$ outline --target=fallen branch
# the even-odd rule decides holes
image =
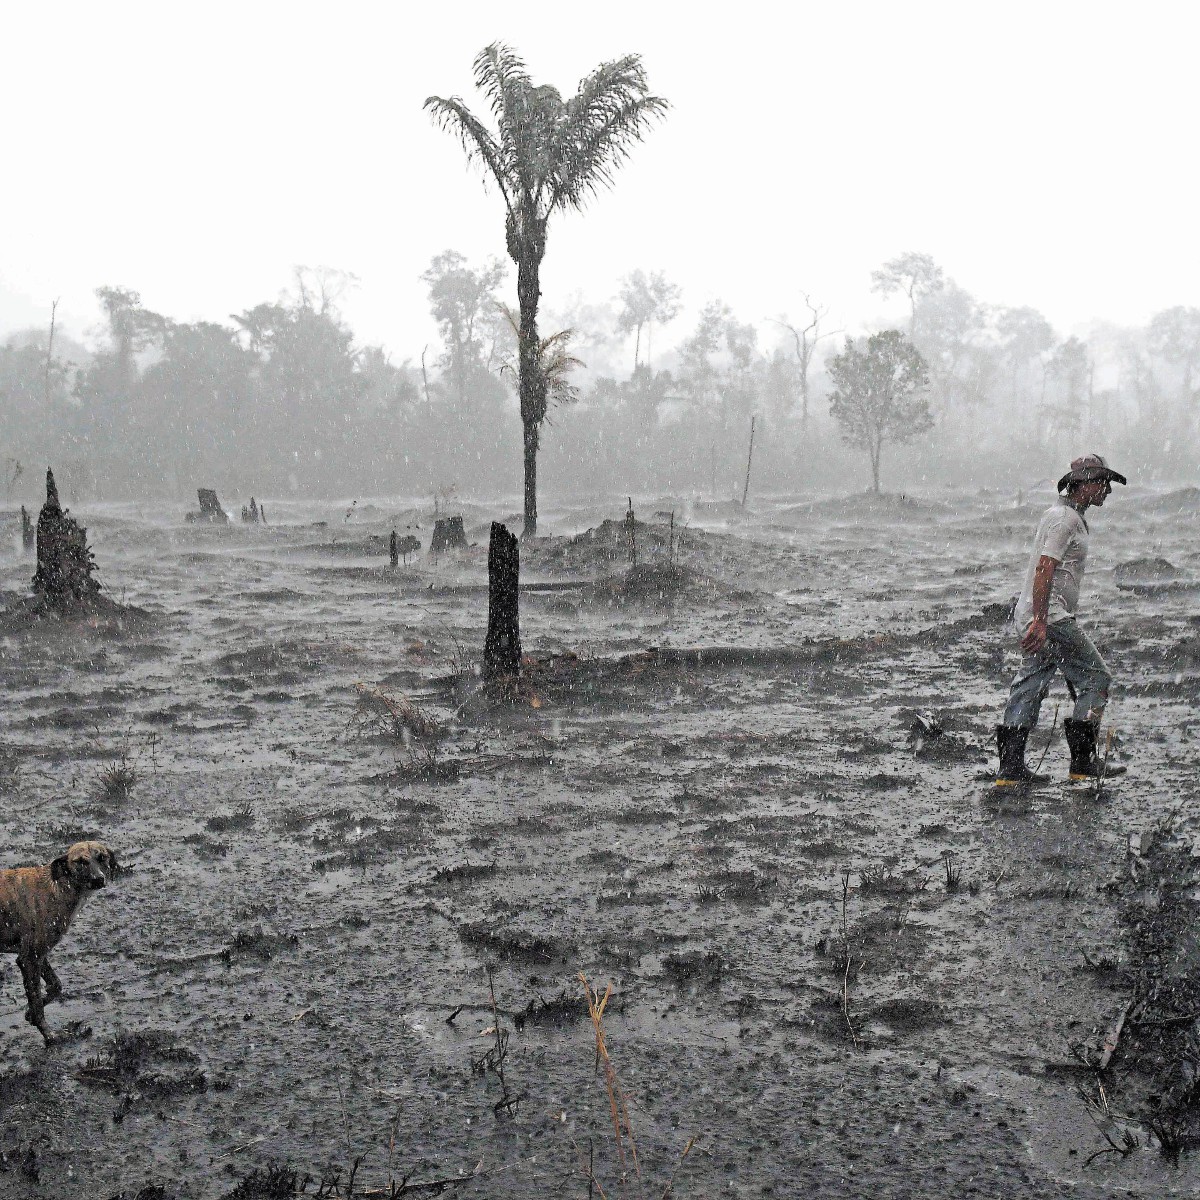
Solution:
[[[1100,1072],[1107,1069],[1118,1046],[1123,1029],[1135,1002],[1131,997],[1108,1032],[1097,1067]]]
[[[848,932],[847,910],[849,889],[850,871],[847,867],[842,872],[842,920],[843,944],[845,959],[843,975],[842,1004],[843,1015],[855,1049],[860,1049],[856,1032],[849,1014],[848,1001],[848,988],[851,959],[851,953]]]
[[[1095,1152],[1085,1160],[1084,1167],[1088,1166],[1098,1158],[1111,1153],[1117,1154],[1124,1158],[1139,1146],[1139,1139],[1127,1129],[1119,1125],[1109,1106],[1106,1092],[1102,1084],[1098,1084],[1099,1101],[1081,1088],[1077,1091],[1098,1131],[1107,1143],[1107,1147]]]
[[[391,1200],[399,1196],[424,1192],[438,1194],[449,1189],[460,1186],[480,1176],[482,1172],[482,1158],[470,1173],[461,1175],[416,1182],[409,1182],[409,1177],[405,1176],[398,1184],[394,1182],[385,1188],[370,1188],[347,1194],[359,1197],[368,1198],[382,1197]]]
[[[214,1157],[213,1162],[221,1161],[267,1140],[269,1135],[262,1135],[242,1144],[238,1145],[223,1153]]]
[[[1140,1028],[1165,1028],[1183,1024],[1188,1024],[1200,1018],[1200,1010],[1175,1016],[1148,1020],[1136,1016],[1131,1022]]]

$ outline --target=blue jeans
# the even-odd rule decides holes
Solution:
[[[1090,639],[1072,617],[1049,625],[1046,642],[1038,653],[1024,656],[1019,671],[1013,680],[1003,722],[1006,726],[1029,727],[1036,725],[1041,704],[1049,689],[1056,671],[1061,671],[1075,699],[1074,720],[1098,723],[1107,702],[1112,676],[1103,659]]]

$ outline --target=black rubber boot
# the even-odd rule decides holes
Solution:
[[[1064,729],[1071,757],[1068,777],[1073,781],[1095,780],[1103,774],[1104,779],[1125,774],[1127,768],[1109,762],[1106,766],[1097,752],[1098,726],[1090,721],[1067,719],[1064,723]]]
[[[1048,776],[1032,772],[1026,765],[1024,759],[1026,744],[1030,730],[1026,727],[1010,727],[999,724],[996,728],[997,745],[1000,763],[995,786],[1025,786],[1048,782]]]

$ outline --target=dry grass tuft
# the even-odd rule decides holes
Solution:
[[[578,976],[584,987],[588,1008],[594,1031],[596,1055],[595,1064],[597,1068],[603,1066],[618,1153],[623,1169],[626,1163],[625,1143],[628,1143],[635,1171],[640,1176],[634,1135],[629,1120],[625,1098],[607,1049],[606,1036],[603,1024],[603,1015],[612,993],[611,981],[607,986],[603,997],[589,983],[582,970]]]
[[[349,721],[350,731],[360,736],[371,736],[402,740],[406,745],[412,740],[438,739],[442,733],[440,725],[410,699],[402,694],[390,692],[382,687],[357,682],[354,687],[357,695],[355,709]]]
[[[98,776],[98,788],[101,798],[114,802],[128,799],[139,778],[138,772],[134,765],[123,755],[121,759],[102,768]]]

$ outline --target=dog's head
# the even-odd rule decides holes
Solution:
[[[50,865],[51,876],[57,882],[67,881],[80,891],[96,890],[105,886],[119,868],[115,857],[103,842],[87,841],[73,844],[65,854],[52,861]]]

